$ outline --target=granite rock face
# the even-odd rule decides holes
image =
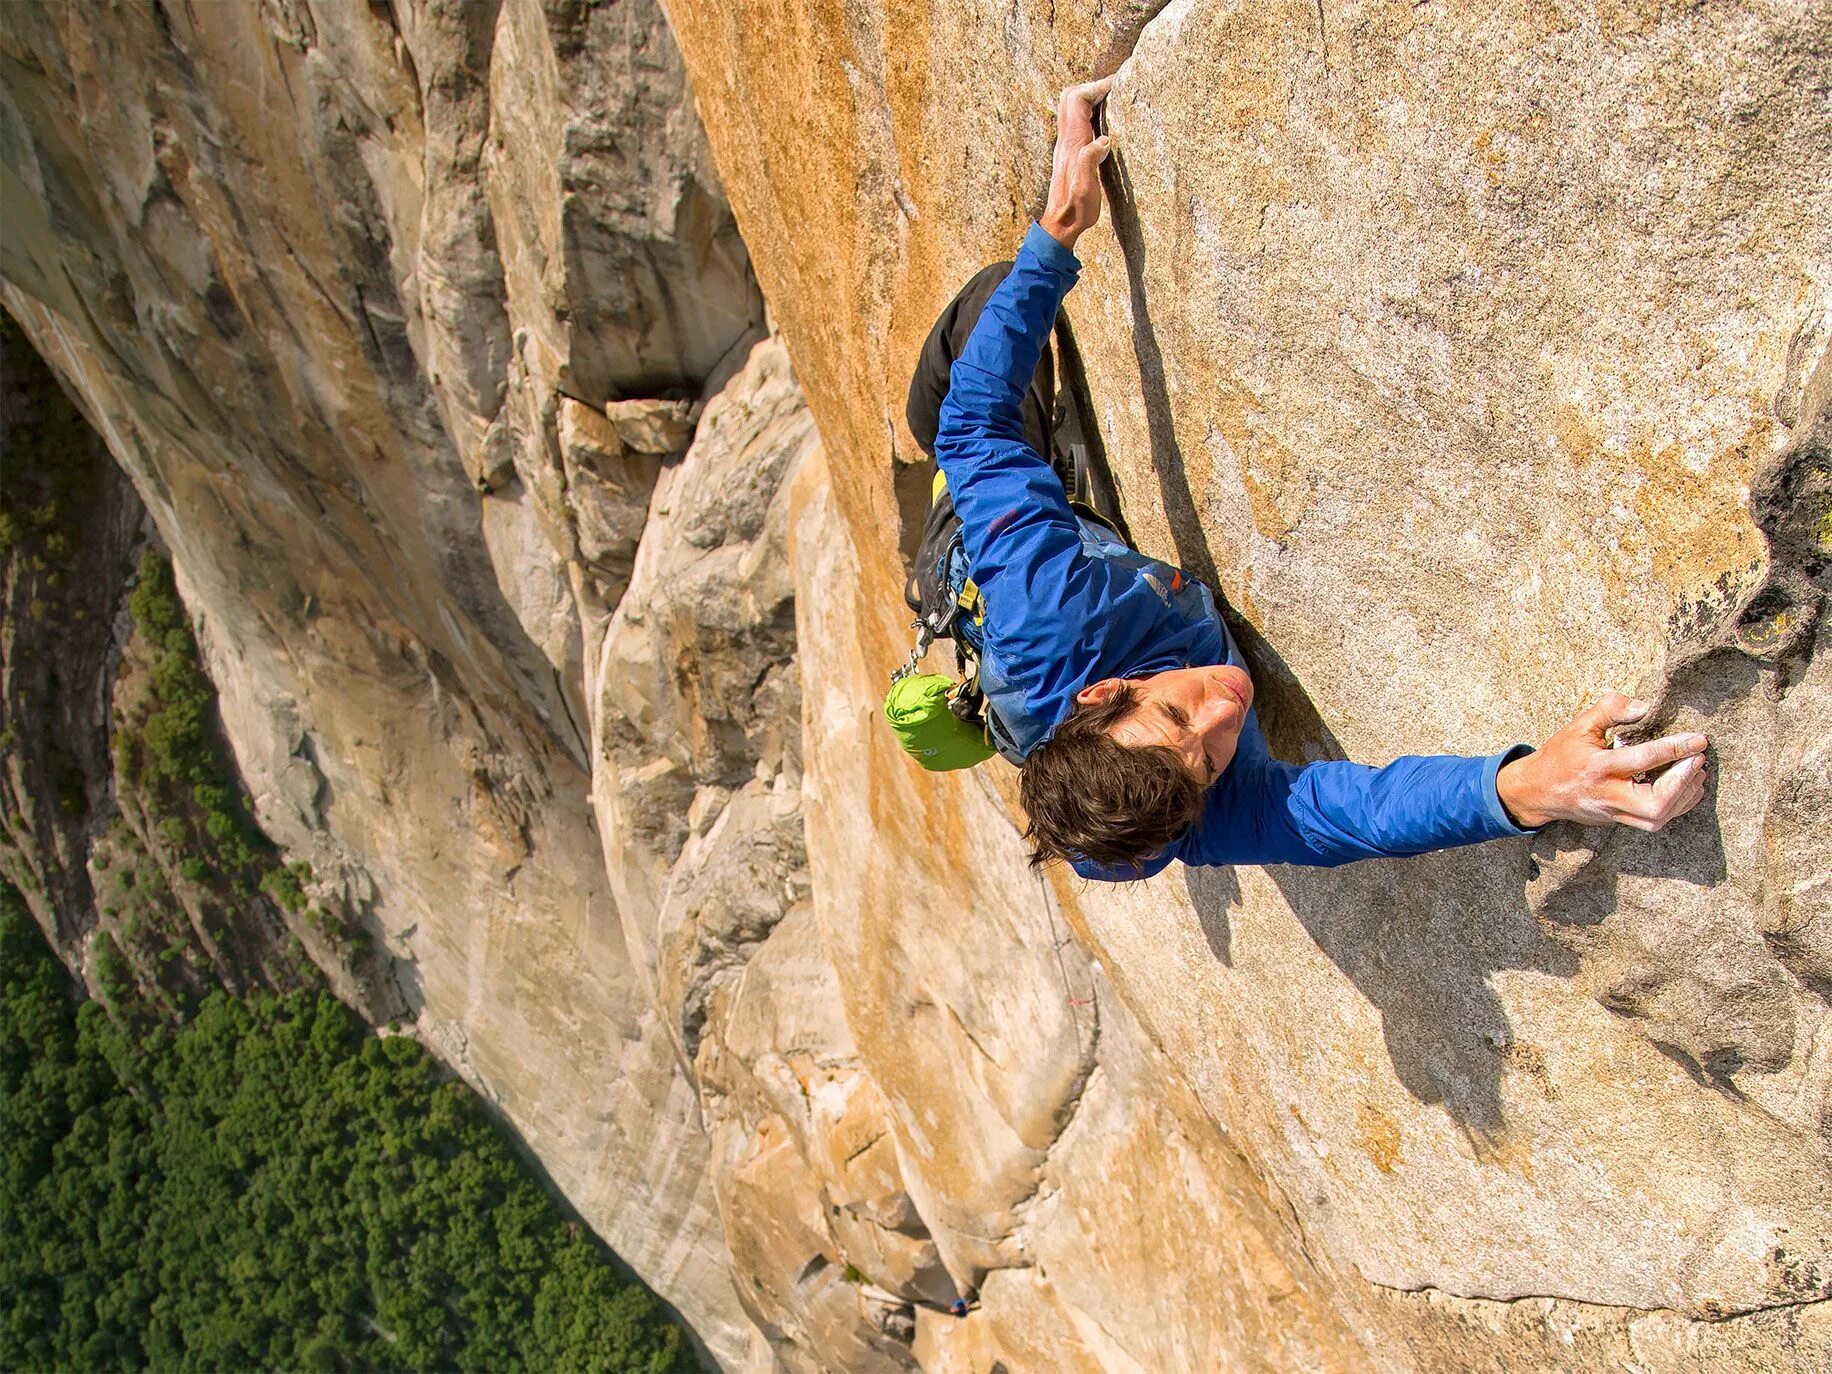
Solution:
[[[972,1321],[918,1333],[935,1367],[1186,1367],[1191,1318],[1152,1315],[1148,1223],[1135,1203],[1193,1187],[1188,1157],[1265,1205],[1226,1217],[1216,1182],[1179,1213],[1180,1264],[1206,1273],[1223,1365],[1562,1368],[1571,1362],[1811,1367],[1826,1357],[1832,1223],[1825,743],[1832,733],[1821,611],[1828,573],[1828,289],[1832,282],[1832,25],[1816,6],[1279,5],[770,7],[768,20],[678,0],[669,9],[738,221],[820,424],[852,571],[803,588],[809,732],[809,855],[859,1056],[890,1097],[900,1148],[944,1258],[984,1299]],[[1088,392],[1134,535],[1224,590],[1257,673],[1267,728],[1287,758],[1483,752],[1542,737],[1601,689],[1652,694],[1655,728],[1706,728],[1717,750],[1709,804],[1659,837],[1563,829],[1470,852],[1335,871],[1176,871],[1128,890],[1025,882],[1005,776],[917,777],[867,715],[904,642],[896,587],[927,477],[901,420],[903,387],[930,320],[974,268],[1011,253],[1046,181],[1053,91],[1115,68],[1108,218],[1082,240],[1083,281],[1068,302]],[[1054,912],[1098,965],[1099,1046],[1068,1033],[1087,1002],[1075,966],[1024,956]],[[1107,1099],[1121,1059],[1102,997],[1122,1002],[1164,1086]],[[1071,1144],[1109,1181],[1078,1213],[1040,1203]],[[811,93],[754,130],[765,93],[786,84]],[[1141,1120],[1177,1100],[1191,1111],[1186,1136]]]
[[[1832,402],[1832,22],[1809,5],[964,4],[669,4],[572,2],[147,4],[13,7],[0,40],[0,297],[80,396],[172,552],[262,824],[392,957],[389,1005],[497,1104],[588,1222],[690,1320],[721,1367],[762,1370],[1820,1370],[1832,1351],[1831,686],[1824,649]],[[1112,890],[1027,870],[1009,769],[923,775],[876,718],[887,674],[907,651],[901,565],[929,486],[901,413],[912,361],[934,315],[974,269],[1011,253],[1045,183],[1056,89],[1116,68],[1109,217],[1083,240],[1076,366],[1135,536],[1224,590],[1286,757],[1487,751],[1544,734],[1597,689],[1636,688],[1717,745],[1709,803],[1661,837],[1565,830],[1446,856],[1341,869],[1183,872]]]

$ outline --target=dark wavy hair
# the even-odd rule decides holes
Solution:
[[[1049,739],[1032,749],[1020,772],[1020,801],[1030,821],[1025,836],[1032,848],[1030,862],[1033,869],[1053,861],[1090,860],[1113,867],[1138,867],[1182,834],[1199,816],[1205,789],[1170,746],[1123,746],[1108,733],[1140,706],[1135,688],[1125,682],[1107,702],[1076,706]]]

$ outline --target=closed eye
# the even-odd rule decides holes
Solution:
[[[1185,730],[1189,730],[1191,722],[1188,713],[1181,708],[1170,703],[1162,702],[1158,704],[1168,719]],[[1198,771],[1202,775],[1205,786],[1213,783],[1219,775],[1218,770],[1209,762],[1204,751],[1201,755],[1202,761]]]

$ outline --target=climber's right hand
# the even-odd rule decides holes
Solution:
[[[1113,75],[1097,81],[1069,87],[1062,92],[1057,105],[1057,130],[1049,195],[1041,225],[1071,252],[1080,234],[1098,222],[1103,199],[1099,168],[1109,149],[1109,137],[1095,137],[1092,115],[1095,108],[1113,86]]]

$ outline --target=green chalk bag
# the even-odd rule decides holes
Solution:
[[[957,682],[947,675],[910,673],[895,680],[886,698],[883,713],[903,748],[927,771],[947,771],[975,766],[995,753],[981,730],[955,716],[948,699]]]

